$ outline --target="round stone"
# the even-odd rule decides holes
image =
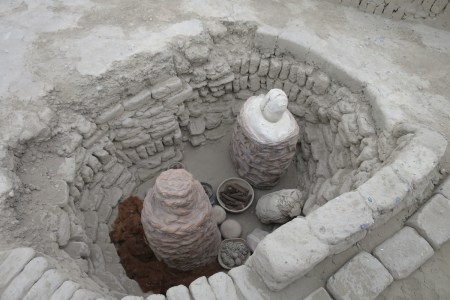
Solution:
[[[216,205],[212,207],[212,210],[213,216],[217,224],[220,224],[224,222],[226,218],[226,212],[221,206],[217,205]]]
[[[221,224],[220,229],[222,236],[226,239],[233,238],[237,238],[241,235],[242,229],[240,223],[234,220],[232,220],[228,219]]]

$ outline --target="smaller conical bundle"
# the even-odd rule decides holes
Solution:
[[[199,181],[195,180],[191,174],[183,169],[171,169],[160,174],[156,180],[154,187],[150,190],[145,198],[141,218],[144,230],[148,243],[158,259],[163,261],[169,266],[181,270],[190,270],[214,261],[217,257],[221,240],[220,233],[212,214],[212,208],[207,196]]]

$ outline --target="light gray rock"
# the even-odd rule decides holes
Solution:
[[[42,276],[31,288],[23,298],[23,300],[47,299],[49,299],[54,292],[60,287],[65,280],[65,277],[60,274],[56,269],[52,269],[45,272]]]
[[[233,280],[233,281],[240,300],[241,299],[264,300],[271,299],[272,294],[256,272],[255,273],[252,269],[245,265],[241,265],[243,266],[236,267],[230,270],[228,274]]]
[[[438,193],[442,195],[448,199],[450,200],[450,176],[448,176],[443,182],[436,190],[436,193]]]
[[[402,279],[407,277],[433,256],[434,252],[432,248],[413,228],[406,226],[390,238],[375,248],[373,252],[373,255],[378,258],[389,271],[396,280]]]
[[[53,294],[49,300],[70,300],[77,289],[81,288],[79,284],[69,280],[62,283],[62,284]]]
[[[271,58],[273,59],[270,59],[270,65],[268,73],[268,76],[273,79],[277,78],[279,76],[282,66],[282,64],[280,60],[275,58]]]
[[[180,285],[169,288],[168,291],[167,289],[166,296],[167,300],[189,300],[193,299],[190,297],[189,291],[187,287],[183,285]]]
[[[119,116],[124,112],[124,108],[121,103],[119,103],[107,109],[100,115],[99,115],[95,121],[96,124],[103,124],[110,121]]]
[[[85,258],[89,256],[90,252],[88,245],[86,243],[77,241],[70,241],[64,249],[71,257],[75,259],[80,258]]]
[[[257,75],[262,77],[267,76],[269,69],[270,63],[268,59],[261,59],[257,74]]]
[[[133,296],[129,295],[124,297],[120,300],[144,300],[144,298],[140,296]]]
[[[200,118],[190,118],[189,124],[188,127],[189,133],[192,135],[199,135],[204,133],[206,126],[205,119],[202,117],[198,117]]]
[[[223,272],[219,272],[209,277],[208,280],[209,284],[212,289],[217,300],[237,300],[239,299],[237,295],[235,287],[232,280],[230,276]]]
[[[69,216],[67,212],[63,210],[61,210],[59,216],[59,220],[57,232],[57,241],[59,246],[62,247],[66,246],[69,241],[70,237],[71,229],[71,224]]]
[[[46,271],[51,268],[50,267],[48,260],[42,257],[36,257],[29,262],[25,267],[21,273],[14,278],[8,286],[3,292],[0,297],[1,300],[21,300],[33,285],[42,275]]]
[[[155,99],[161,99],[167,96],[171,93],[182,89],[183,85],[181,81],[178,77],[173,77],[159,83],[152,87],[152,97]]]
[[[191,136],[189,139],[191,145],[195,147],[204,144],[206,142],[206,138],[205,135],[202,134],[202,135]]]
[[[255,92],[260,89],[260,77],[256,74],[252,74],[254,75],[249,76],[248,80],[248,84],[249,90]]]
[[[365,299],[370,300],[374,299],[386,288],[392,283],[393,279],[386,268],[375,258],[367,252],[360,252],[342,267],[341,269],[328,279],[326,286],[331,295],[337,300],[342,300]]]
[[[185,50],[185,55],[186,57],[191,63],[196,64],[201,64],[207,62],[209,57],[210,50],[208,46],[206,45],[202,45],[194,44]]]
[[[327,90],[330,84],[330,79],[325,73],[321,72],[316,72],[318,73],[313,74],[314,81],[313,92],[319,95],[324,95]]]
[[[430,243],[433,248],[437,250],[445,243],[450,240],[450,200],[440,194],[436,194],[411,217],[405,224],[414,228]]]
[[[191,294],[194,299],[195,300],[215,300],[216,298],[214,293],[208,282],[208,281],[205,276],[202,276],[193,281],[189,286],[189,289]]]
[[[149,296],[145,299],[148,300],[166,300],[166,299],[165,295],[159,294],[154,294]]]
[[[195,93],[194,93],[192,88],[190,85],[186,85],[184,89],[179,93],[175,95],[170,97],[164,102],[164,106],[167,107],[171,107],[182,104],[182,103],[195,97]]]
[[[220,227],[220,231],[221,233],[223,238],[227,239],[240,237],[240,236],[242,232],[242,227],[240,223],[235,220],[229,219],[222,223]]]
[[[3,290],[15,276],[17,276],[30,261],[35,255],[35,251],[31,248],[16,248],[11,250],[5,255],[4,260],[0,265],[0,290]]]
[[[346,249],[365,236],[366,232],[374,223],[371,210],[365,202],[363,197],[357,192],[349,192],[341,195],[315,210],[305,218],[308,219],[312,233],[322,241],[337,249],[332,252],[337,253]]]
[[[141,107],[147,103],[150,103],[151,99],[151,90],[146,89],[140,92],[136,95],[124,101],[123,104],[124,109],[128,111],[132,111],[137,109]]]
[[[105,271],[106,267],[105,261],[101,247],[97,244],[95,243],[89,245],[90,252],[90,256],[89,256],[95,269],[101,271]]]
[[[94,292],[84,289],[80,289],[76,291],[75,292],[72,297],[71,300],[95,300],[100,297],[100,295]]]
[[[248,72],[251,74],[253,74],[257,72],[260,62],[261,58],[260,58],[259,54],[253,53],[250,55],[249,70]]]
[[[300,215],[304,202],[303,195],[301,191],[297,189],[286,189],[274,192],[265,195],[259,199],[256,208],[256,214],[259,219],[262,223],[284,223],[288,221],[292,218]]]
[[[330,246],[322,242],[312,233],[307,220],[303,218],[298,217],[283,225],[267,236],[261,241],[253,254],[246,263],[248,265],[260,275],[266,285],[273,291],[279,291],[305,274],[330,254]]]
[[[321,288],[320,288],[316,290],[305,298],[303,299],[306,300],[333,300],[328,293],[322,286]]]

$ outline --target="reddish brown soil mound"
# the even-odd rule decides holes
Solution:
[[[112,241],[118,250],[118,254],[129,278],[136,280],[144,292],[152,291],[156,293],[165,293],[168,288],[181,284],[188,285],[197,278],[203,276],[209,276],[215,273],[223,270],[217,262],[189,271],[180,271],[176,269],[170,268],[163,263],[157,260],[152,251],[146,243],[143,228],[141,222],[141,213],[143,205],[142,200],[137,197],[131,197],[123,201],[119,206],[119,213],[114,225],[114,228],[110,235]]]

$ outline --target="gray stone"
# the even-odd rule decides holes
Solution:
[[[267,286],[272,290],[276,291],[280,290],[301,277],[330,254],[330,250],[329,246],[318,239],[311,231],[308,221],[303,218],[298,217],[285,224],[267,236],[261,241],[253,254],[246,263],[261,276]]]
[[[121,115],[124,111],[123,105],[119,103],[106,110],[100,115],[97,118],[95,122],[97,124],[102,124],[112,120],[117,117]]]
[[[28,292],[23,298],[23,300],[49,299],[54,292],[61,286],[65,279],[56,269],[52,269],[45,272],[42,276],[31,288]]]
[[[10,251],[7,256],[4,260],[0,265],[0,290],[3,290],[14,277],[19,274],[28,263],[35,255],[35,251],[31,248],[17,248]]]
[[[269,69],[270,64],[268,59],[261,59],[257,74],[257,75],[262,77],[267,76]]]
[[[213,291],[215,296],[217,300],[237,300],[239,299],[236,292],[233,282],[230,276],[223,272],[219,272],[209,277],[208,280],[210,286]]]
[[[124,109],[128,111],[132,111],[137,109],[141,107],[146,103],[150,103],[151,99],[151,90],[144,90],[142,91],[136,95],[124,101],[123,104]]]
[[[90,252],[90,256],[89,256],[95,269],[95,270],[104,271],[106,270],[106,266],[105,261],[102,250],[99,245],[94,243],[89,245]]]
[[[124,293],[126,293],[127,292],[116,277],[111,273],[107,271],[96,271],[95,274],[99,279],[109,287],[109,289]]]
[[[122,300],[144,300],[144,298],[140,296],[134,296],[128,295],[130,296],[126,296],[122,298],[120,299]]]
[[[106,188],[108,188],[112,186],[117,180],[120,176],[124,170],[124,166],[118,163],[116,163],[110,171],[108,171],[102,181],[102,186]]]
[[[280,73],[282,67],[282,63],[277,59],[276,58],[272,58],[271,60],[270,58],[270,65],[268,73],[268,76],[273,79],[277,78]]]
[[[310,294],[305,298],[303,299],[306,300],[333,300],[328,293],[323,287],[321,287]]]
[[[72,297],[71,300],[95,300],[99,298],[101,296],[96,293],[88,290],[82,289],[76,290]]]
[[[260,77],[256,74],[252,74],[254,75],[249,76],[249,81],[248,86],[249,84],[249,90],[254,92],[260,89]]]
[[[99,225],[97,233],[97,241],[100,243],[110,243],[109,230],[108,225],[104,223],[99,223]],[[111,248],[114,248],[114,251],[117,251],[115,250],[114,246]]]
[[[173,77],[165,81],[159,83],[155,85],[152,89],[152,95],[154,99],[159,99],[163,98],[167,96],[171,93],[181,89],[183,85],[181,81],[178,77]]]
[[[260,62],[261,59],[259,55],[260,54],[252,53],[250,57],[249,67],[249,71],[247,71],[251,74],[253,74],[257,72]]]
[[[168,289],[166,293],[167,300],[191,300],[191,299],[188,288],[186,286],[182,285],[177,285],[179,286],[175,286]]]
[[[284,80],[288,79],[289,76],[292,63],[291,62],[287,60],[283,60],[281,70],[279,74],[279,78],[280,80]]]
[[[240,89],[243,90],[247,89],[248,85],[248,81],[249,77],[247,76],[241,76],[239,80]]]
[[[59,215],[59,220],[57,232],[57,241],[59,246],[62,247],[66,246],[70,238],[71,228],[69,215],[63,210],[62,209]]]
[[[324,95],[327,90],[331,82],[330,79],[325,73],[321,72],[318,72],[313,75],[314,81],[313,92],[319,95]]]
[[[161,158],[162,162],[165,162],[175,157],[176,155],[174,147],[167,147],[161,154]]]
[[[205,276],[201,276],[203,277],[198,278],[195,280],[189,285],[189,289],[194,300],[215,300],[216,298],[214,293],[208,282],[208,281]]]
[[[137,136],[129,139],[127,139],[122,141],[121,144],[124,149],[130,148],[134,148],[143,144],[150,141],[151,140],[151,136],[150,135],[145,133],[142,133]]]
[[[204,133],[206,126],[206,125],[205,121],[203,117],[198,117],[200,118],[190,118],[189,124],[188,127],[189,133],[192,135],[199,135]]]
[[[222,113],[207,113],[205,116],[205,125],[206,129],[213,129],[219,126],[221,122],[222,118]]]
[[[70,255],[71,257],[75,259],[80,258],[87,258],[89,255],[90,251],[88,246],[86,243],[77,241],[72,241],[68,243],[68,244],[64,249],[64,251]]]
[[[241,299],[262,300],[271,299],[272,294],[256,272],[255,273],[252,269],[245,265],[241,265],[243,266],[236,267],[230,270],[228,274],[233,280],[236,291]]]
[[[375,248],[373,252],[373,255],[378,258],[389,271],[396,280],[402,279],[407,277],[433,256],[434,252],[431,246],[412,228],[407,226],[402,229],[393,236]]]
[[[416,229],[431,245],[434,249],[438,249],[450,239],[450,200],[440,194],[436,194],[411,217],[406,223],[407,225]]]
[[[197,135],[195,136],[191,136],[189,139],[191,145],[195,147],[204,144],[206,141],[206,137],[203,135]]]
[[[195,95],[190,85],[186,85],[185,89],[183,90],[179,93],[173,96],[168,98],[164,103],[164,106],[169,107],[170,107],[181,104],[182,103],[185,101],[192,99]]]
[[[154,294],[149,296],[145,299],[148,300],[166,300],[166,297],[164,295],[160,294]]]
[[[365,299],[370,300],[374,299],[386,288],[392,283],[393,279],[386,268],[375,258],[367,252],[360,252],[342,267],[342,268],[327,280],[327,289],[336,300],[342,300]]]
[[[206,139],[211,140],[216,140],[220,139],[226,135],[227,133],[227,127],[223,126],[210,130],[206,130],[205,133]]]
[[[248,245],[253,252],[254,252],[257,246],[261,241],[263,238],[269,234],[269,232],[264,231],[258,228],[255,228],[251,233],[247,235],[246,240]]]
[[[80,286],[79,284],[72,281],[66,281],[62,283],[62,284],[53,294],[49,300],[70,300],[75,292],[77,290],[81,287]]]
[[[21,300],[33,285],[42,275],[46,271],[51,268],[46,258],[38,257],[33,259],[27,264],[22,272],[14,278],[8,286],[3,292],[0,297],[1,300]]]
[[[448,176],[443,182],[436,190],[435,193],[438,193],[442,195],[448,199],[450,200],[450,176]]]
[[[202,64],[208,61],[210,50],[208,46],[206,45],[200,45],[194,44],[185,50],[185,55],[186,57],[191,63],[196,64]]]

